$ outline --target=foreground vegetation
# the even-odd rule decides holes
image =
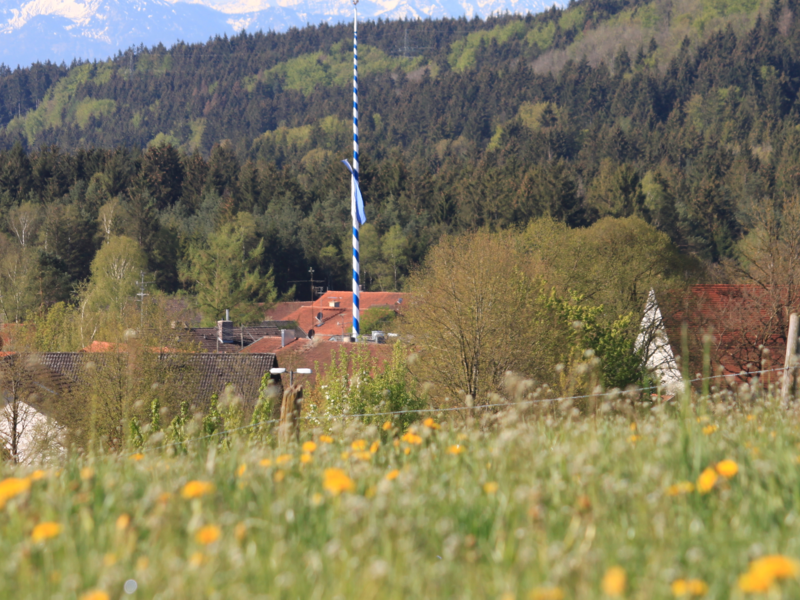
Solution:
[[[0,598],[118,598],[136,582],[140,598],[393,598],[426,597],[493,598],[668,598],[686,591],[685,597],[739,598],[748,590],[769,589],[772,598],[797,596],[800,550],[800,474],[798,467],[797,409],[745,391],[734,397],[644,405],[609,397],[578,409],[567,404],[526,404],[505,413],[448,413],[416,423],[404,432],[392,424],[364,426],[347,420],[324,421],[325,429],[304,432],[302,443],[283,448],[247,444],[247,439],[208,439],[184,446],[146,448],[134,454],[77,456],[39,469],[5,466],[0,487],[0,551],[4,556]]]

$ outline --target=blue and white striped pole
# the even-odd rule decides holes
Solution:
[[[353,230],[353,279],[352,283],[353,299],[352,303],[353,307],[352,323],[353,335],[357,342],[360,334],[360,326],[359,322],[360,312],[359,306],[360,294],[359,234],[360,225],[357,210],[357,201],[359,169],[358,157],[359,153],[358,130],[358,82],[357,59],[357,6],[358,0],[353,0],[354,10],[354,68],[353,91],[353,151],[351,207]]]

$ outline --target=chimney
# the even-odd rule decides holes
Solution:
[[[294,330],[281,329],[281,348],[285,347],[289,343],[295,339],[296,339],[296,335]]]
[[[225,343],[233,343],[234,341],[233,325],[232,321],[226,319],[226,320],[217,321],[217,337],[220,342]],[[226,311],[226,317],[228,317],[228,311]]]

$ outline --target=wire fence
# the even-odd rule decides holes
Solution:
[[[385,417],[409,414],[426,414],[515,407],[536,404],[549,404],[577,400],[615,396],[621,396],[662,389],[664,386],[649,386],[623,390],[617,389],[599,393],[551,398],[537,398],[510,402],[437,408],[414,409],[391,411],[334,415],[310,416],[301,417],[302,421],[315,420],[323,420],[328,421],[354,418]],[[235,432],[279,423],[278,419],[270,419],[238,427],[215,432],[207,435],[145,448],[140,452],[151,452],[168,448],[182,446]],[[731,373],[687,380],[685,384],[690,384],[724,378],[734,378],[742,375]],[[746,372],[744,375],[751,376],[786,371],[786,367]]]

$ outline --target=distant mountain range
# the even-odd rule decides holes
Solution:
[[[4,0],[0,9],[0,62],[12,67],[25,66],[37,61],[70,62],[74,59],[103,60],[132,46],[170,45],[179,41],[203,42],[214,36],[232,35],[242,31],[281,31],[310,24],[341,22],[352,18],[352,4],[346,0],[199,0],[192,2],[172,2],[165,0]],[[359,5],[360,19],[405,19],[456,17],[484,17],[503,12],[522,14],[540,12],[559,2],[551,0],[362,0]]]

